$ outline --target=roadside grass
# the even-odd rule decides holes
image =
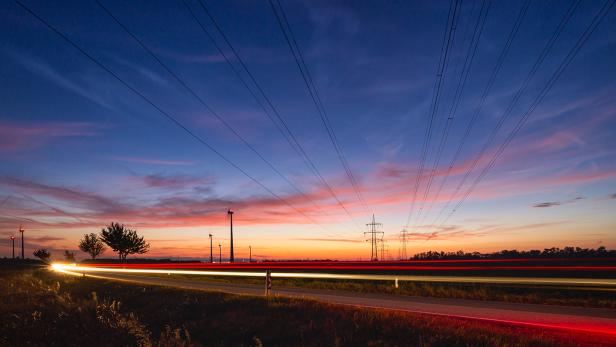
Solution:
[[[572,336],[564,332],[521,327],[436,316],[339,306],[299,299],[255,297],[142,285],[65,275],[41,269],[21,271],[0,270],[0,346],[40,345],[51,346],[254,346],[565,346],[583,343],[607,345],[616,341],[605,341],[600,337],[585,335]]]
[[[614,291],[596,289],[592,288],[577,288],[573,287],[565,288],[553,286],[505,285],[474,283],[444,283],[399,281],[399,287],[395,288],[393,281],[368,281],[324,279],[273,278],[273,287],[307,288],[314,289],[335,290],[428,297],[467,299],[489,301],[498,301],[514,303],[545,304],[554,305],[605,308],[616,308],[616,296]],[[139,274],[144,276],[166,277],[171,276],[175,278],[212,282],[231,283],[240,283],[260,285],[264,284],[264,278],[246,277],[207,276],[174,274],[169,275],[159,274]]]

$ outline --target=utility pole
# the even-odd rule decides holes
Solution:
[[[222,250],[221,252],[222,246],[220,242],[219,243],[219,263],[222,263]]]
[[[21,256],[22,260],[25,260],[24,251],[24,231],[25,231],[22,226],[20,226],[19,231],[21,234]]]
[[[15,259],[15,239],[14,235],[11,235],[10,238],[12,241],[12,259]]]
[[[229,209],[227,213],[230,218],[230,255],[229,260],[232,264],[234,261],[234,252],[233,233],[233,214],[234,212]]]
[[[406,228],[403,228],[400,233],[401,248],[400,251],[400,260],[407,260],[407,232]]]
[[[253,262],[252,261],[251,250],[251,245],[249,245],[249,263]]]
[[[213,263],[213,253],[212,236],[214,235],[210,234],[209,233],[210,247],[210,263]]]
[[[377,235],[381,235],[381,240],[385,232],[378,230],[382,227],[382,223],[376,223],[374,215],[373,213],[372,223],[365,224],[370,227],[370,231],[364,232],[364,235],[370,234],[371,248],[371,261],[378,261],[378,252]]]

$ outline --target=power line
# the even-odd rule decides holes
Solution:
[[[191,95],[213,116],[231,132],[251,151],[256,155],[280,177],[305,199],[310,202],[318,209],[322,211],[313,199],[308,196],[295,184],[291,181],[242,136],[238,133],[234,127],[230,124],[217,112],[193,89],[177,74],[166,64],[138,37],[111,12],[100,0],[96,0],[97,4],[103,9],[105,13],[113,19],[115,23],[119,25],[123,30],[127,34],[141,46],[151,57]]]
[[[198,2],[211,21],[235,57],[273,113],[276,118],[282,125],[284,129],[283,130],[269,112],[268,108],[264,105],[229,59],[226,54],[217,43],[211,34],[195,14],[191,7],[184,1],[186,7],[193,18],[215,47],[224,58],[227,63],[244,86],[250,93],[269,118],[283,135],[289,144],[304,161],[307,166],[317,178],[353,222],[355,222],[352,216],[326,180],[322,175],[303,147],[299,142],[265,92],[230,41],[203,1]]]
[[[507,37],[505,44],[498,57],[495,65],[480,98],[473,112],[473,115],[466,128],[460,143],[458,146],[454,155],[448,166],[447,171],[433,199],[434,202],[439,197],[442,190],[450,175],[452,170],[456,163],[466,142],[467,141],[474,126],[478,119],[487,98],[493,86],[507,56],[514,40],[519,30],[521,24],[527,12],[530,1],[528,0],[522,5],[513,26]],[[446,203],[437,216],[436,220],[440,219],[441,216],[455,196],[460,188],[458,188],[447,203]],[[461,183],[458,187],[461,187],[466,180],[467,176],[471,172],[467,172]]]
[[[607,0],[596,14],[592,21],[565,57],[556,70],[534,100],[504,141],[499,147],[489,162],[475,180],[455,207],[443,222],[441,226],[445,224],[448,220],[462,205],[475,188],[483,179],[511,142],[549,92],[564,71],[572,61],[606,15],[616,2],[616,0]],[[526,89],[526,84],[523,84],[519,90]],[[534,75],[535,68],[530,71]]]
[[[472,65],[478,49],[481,36],[483,32],[491,4],[491,0],[483,0],[479,14],[476,21],[471,39],[464,61],[450,108],[448,112],[446,121],[437,151],[433,166],[425,188],[422,205],[426,203],[430,190],[444,150],[446,146],[450,130],[452,125],[466,85]],[[421,221],[417,216],[417,221],[420,226],[428,211],[421,215],[424,205],[422,206],[417,214],[422,216]]]
[[[25,194],[20,194],[24,197],[34,202],[49,208],[53,211],[57,213],[61,214],[65,216],[70,217],[77,220],[78,222],[83,223],[83,220],[79,217],[70,213],[67,212],[62,209],[34,198],[30,196]]]
[[[147,97],[129,84],[106,66],[87,52],[80,46],[28,7],[18,0],[14,0],[14,2],[52,31],[96,65],[108,73],[128,89],[142,99],[147,103],[197,141],[206,147],[220,158],[259,186],[275,198],[305,217],[316,225],[322,226],[305,213],[289,203],[288,201],[278,195],[257,179],[251,175],[230,159],[217,150],[201,137],[194,133],[169,113],[163,110]]]
[[[277,10],[273,0],[269,0],[270,5],[279,25],[287,44],[288,45],[300,72],[302,78],[308,90],[315,107],[324,127],[340,161],[352,186],[358,199],[361,203],[366,213],[369,213],[369,208],[362,195],[361,191],[354,175],[350,167],[336,136],[328,116],[310,72],[299,47],[285,13],[284,9],[279,1],[275,0],[279,9]]]
[[[447,28],[444,33],[440,56],[429,114],[429,120],[426,127],[422,148],[419,167],[416,177],[411,206],[405,226],[408,227],[412,218],[414,209],[421,180],[427,155],[432,132],[433,124],[435,116],[438,111],[438,106],[445,72],[448,60],[449,51],[452,43],[455,30],[459,4],[459,0],[451,0],[447,21]]]

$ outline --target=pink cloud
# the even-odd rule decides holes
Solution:
[[[26,123],[4,122],[0,124],[0,151],[15,151],[31,149],[39,147],[57,138],[72,137],[94,136],[98,134],[100,130],[100,126],[90,123],[81,122],[35,123]]]
[[[171,176],[151,175],[139,178],[151,186],[166,188],[164,196],[145,201],[136,202],[132,199],[119,197],[113,198],[100,194],[73,188],[54,186],[7,177],[0,177],[0,186],[16,192],[30,194],[59,202],[63,206],[71,206],[80,210],[78,214],[79,220],[69,218],[59,210],[17,200],[10,210],[16,215],[34,218],[46,228],[100,227],[112,221],[120,221],[134,226],[156,228],[222,225],[227,223],[225,212],[229,207],[238,210],[237,220],[245,225],[274,224],[310,224],[310,220],[295,210],[299,211],[322,223],[337,223],[345,216],[327,189],[317,186],[305,191],[306,196],[299,194],[280,195],[296,209],[292,209],[282,201],[265,195],[242,197],[220,197],[193,193],[179,194],[192,187],[211,184],[210,179],[188,176]],[[361,189],[368,204],[373,208],[380,208],[391,213],[408,211],[412,197],[412,185],[415,181],[411,168],[395,166],[395,175],[389,175],[390,179],[383,179],[382,170],[376,170],[372,177],[362,181]],[[472,199],[490,199],[519,194],[557,186],[587,183],[616,177],[616,170],[595,172],[579,172],[553,177],[538,177],[517,182],[493,180],[479,186]],[[363,209],[355,197],[353,189],[342,183],[331,187],[353,215],[363,215]],[[445,202],[450,197],[455,185],[446,186],[436,202]],[[432,202],[436,197],[433,192],[423,201],[423,194],[418,194],[418,202]],[[469,163],[465,163],[452,169],[452,175],[459,175]],[[436,175],[443,175],[445,170],[437,170]],[[331,180],[330,183],[343,181]],[[311,200],[320,207],[315,207]]]
[[[196,163],[196,161],[180,160],[171,160],[148,158],[137,157],[121,156],[110,156],[109,159],[126,162],[136,163],[143,164],[162,165],[179,166],[188,165],[192,165]]]

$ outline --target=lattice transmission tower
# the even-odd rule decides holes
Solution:
[[[380,235],[382,240],[384,233],[381,229],[382,229],[382,223],[377,223],[373,214],[372,222],[366,224],[370,229],[370,231],[363,232],[365,236],[367,233],[371,237],[365,241],[371,241],[371,261],[379,261],[378,250],[378,236]]]

